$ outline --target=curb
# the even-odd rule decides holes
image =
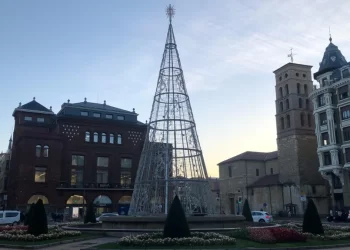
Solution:
[[[66,244],[83,241],[90,240],[97,238],[100,238],[98,237],[83,237],[85,238],[74,239],[70,239],[59,241],[54,242],[45,244],[32,245],[28,246],[24,245],[6,244],[0,244],[0,247],[9,248],[14,249],[12,248],[23,249],[40,249],[58,245]]]

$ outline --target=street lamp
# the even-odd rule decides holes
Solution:
[[[216,198],[218,202],[219,200],[219,214],[221,214],[221,199],[220,192],[217,192],[217,198]]]

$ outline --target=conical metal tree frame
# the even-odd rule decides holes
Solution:
[[[140,215],[144,216],[166,214],[175,195],[179,197],[186,214],[214,214],[214,201],[208,180],[208,176],[197,133],[195,123],[178,52],[170,16],[170,20],[165,47],[151,113],[146,137],[139,164],[129,211],[129,215]]]

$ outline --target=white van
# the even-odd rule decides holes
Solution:
[[[20,223],[20,211],[10,210],[0,210],[0,224],[4,225],[19,225]]]

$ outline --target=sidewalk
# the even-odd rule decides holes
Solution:
[[[102,237],[104,238],[100,238],[89,240],[71,243],[59,245],[46,248],[42,248],[40,249],[51,250],[68,250],[66,249],[73,250],[77,250],[89,248],[94,247],[94,246],[106,243],[115,242],[117,241],[117,238],[113,237]],[[0,248],[0,250],[9,250],[9,248]],[[19,250],[21,249],[10,248],[13,250]]]

